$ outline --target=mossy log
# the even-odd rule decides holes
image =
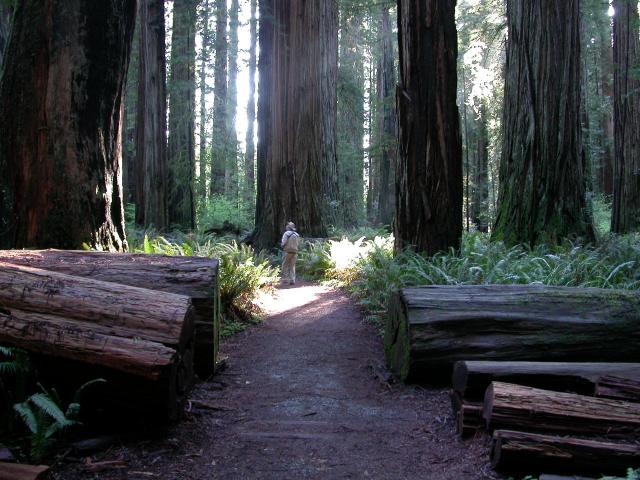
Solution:
[[[89,366],[88,370],[98,372],[111,383],[129,385],[140,383],[145,390],[153,391],[148,400],[159,408],[139,404],[140,399],[130,395],[129,389],[116,393],[135,408],[153,410],[169,420],[176,419],[187,388],[193,384],[193,352],[194,316],[191,301],[186,296],[133,287],[0,262],[0,344],[21,348],[35,355],[41,373],[50,365],[57,364],[62,360],[74,362],[79,367],[59,369],[60,379],[76,388],[89,378],[82,378],[78,371],[82,365]]]
[[[452,389],[467,401],[482,401],[485,391],[492,381],[498,381],[551,390],[569,392],[585,395],[594,395],[596,391],[596,386],[601,377],[608,375],[615,375],[619,378],[640,380],[640,363],[550,362],[474,361],[457,361],[454,366],[452,377]]]
[[[502,430],[494,431],[491,457],[493,466],[501,471],[535,474],[541,472],[600,474],[605,475],[624,475],[627,468],[640,467],[640,446],[636,444],[625,444],[575,438],[552,436],[539,434]]]
[[[0,261],[109,282],[188,296],[194,306],[195,338],[194,366],[197,373],[202,379],[214,374],[219,344],[219,304],[218,261],[214,259],[195,257],[176,257],[155,255],[53,250],[0,250]]]
[[[454,363],[459,360],[474,360],[616,362],[632,362],[640,358],[640,292],[603,289],[509,285],[483,285],[479,286],[430,286],[402,289],[391,298],[385,334],[385,354],[390,367],[404,380],[421,382],[442,381],[450,375]]]
[[[640,404],[609,399],[591,397],[561,392],[556,392],[500,382],[492,382],[486,392],[483,410],[483,416],[488,426],[493,429],[522,429],[537,432],[549,432],[567,435],[597,435],[627,438],[637,438],[640,433]]]

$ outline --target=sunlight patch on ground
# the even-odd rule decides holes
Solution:
[[[295,309],[311,304],[319,299],[319,294],[326,292],[326,288],[316,285],[306,285],[302,286],[293,286],[289,288],[283,288],[272,293],[262,293],[257,300],[260,307],[269,314],[276,314]]]

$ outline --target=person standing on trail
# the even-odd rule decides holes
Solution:
[[[296,230],[294,222],[289,222],[286,226],[286,230],[283,235],[281,243],[281,247],[284,251],[284,257],[282,265],[282,278],[284,282],[288,281],[290,285],[295,284],[295,267],[297,256],[300,237]]]

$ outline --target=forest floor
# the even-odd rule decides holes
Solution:
[[[365,322],[357,306],[340,291],[307,282],[292,286],[282,286],[264,304],[269,314],[262,325],[226,340],[223,353],[228,356],[228,368],[208,382],[201,383],[194,390],[186,418],[161,438],[126,442],[85,460],[99,466],[102,461],[107,468],[97,473],[89,472],[83,464],[65,462],[56,468],[53,478],[58,480],[95,479],[134,479],[156,478],[164,480],[218,479],[396,479],[469,480],[497,478],[488,464],[487,438],[462,441],[457,437],[447,390],[388,383],[390,377],[384,365],[382,342],[375,327]]]

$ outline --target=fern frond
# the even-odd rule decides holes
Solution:
[[[14,409],[19,415],[22,419],[29,430],[35,435],[38,431],[38,423],[35,415],[29,404],[25,402],[23,403],[18,403],[13,406]]]

